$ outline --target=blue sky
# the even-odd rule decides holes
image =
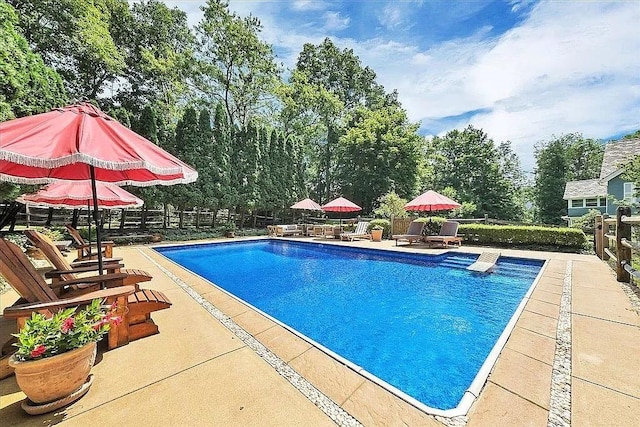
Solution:
[[[230,9],[243,16],[251,13],[263,23],[262,39],[271,44],[285,68],[292,68],[304,43],[320,44],[327,36],[340,48],[352,48],[363,64],[377,72],[377,79],[389,92],[395,88],[412,121],[421,123],[420,132],[424,135],[439,135],[470,124],[483,129],[496,143],[509,140],[520,157],[524,170],[532,171],[534,166],[533,147],[535,143],[564,133],[579,132],[590,138],[609,139],[640,129],[640,1],[544,1],[522,0],[465,1],[299,0],[230,0]],[[195,25],[202,16],[199,8],[205,1],[166,1],[167,6],[177,7],[187,12],[190,24]]]

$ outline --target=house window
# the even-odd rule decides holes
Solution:
[[[588,198],[590,199],[586,199],[585,204],[586,207],[595,207],[599,206],[598,201],[600,199],[596,198]]]
[[[627,182],[623,184],[624,186],[624,191],[623,189],[624,195],[624,200],[634,202],[637,200],[634,198],[635,188],[634,183],[628,182]]]
[[[583,199],[574,199],[572,200],[571,201],[571,207],[574,208],[579,208],[583,207]]]
[[[604,207],[606,207],[606,198],[602,197],[600,198],[599,199],[599,206]]]

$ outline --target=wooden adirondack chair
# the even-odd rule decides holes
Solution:
[[[77,257],[76,261],[80,261],[90,259],[96,259],[98,254],[98,249],[95,244],[88,244],[77,230],[69,224],[66,224],[66,228],[74,241],[77,251]],[[114,241],[102,241],[102,247],[99,249],[103,251],[103,258],[112,258],[113,254],[113,249]],[[95,251],[91,249],[95,247]]]
[[[77,278],[77,273],[97,271],[98,267],[96,260],[86,260],[70,264],[52,240],[46,236],[34,230],[24,230],[25,235],[36,247],[40,249],[49,260],[56,270],[47,273],[47,277],[52,278],[54,284],[61,280],[72,280]],[[110,258],[104,260],[104,268],[107,273],[123,273],[127,274],[124,280],[124,285],[131,285],[135,287],[137,292],[139,289],[138,283],[152,280],[151,275],[145,271],[137,269],[125,269],[119,259]],[[56,288],[63,292],[66,288]]]
[[[57,285],[46,283],[27,257],[18,246],[4,239],[0,239],[0,272],[21,297],[14,306],[6,308],[3,313],[4,317],[16,319],[19,330],[33,311],[48,312],[66,307],[85,304],[96,298],[107,298],[107,302],[117,301],[121,311],[118,315],[122,317],[122,323],[108,332],[108,349],[128,344],[129,341],[155,334],[159,332],[158,328],[150,317],[151,312],[170,307],[171,303],[162,292],[148,290],[135,291],[134,286],[124,286],[123,282],[127,275],[122,272],[62,281]],[[51,287],[88,283],[99,284],[105,282],[109,289],[88,292],[83,288],[70,291],[62,298],[57,296]],[[6,345],[2,351],[8,350]]]

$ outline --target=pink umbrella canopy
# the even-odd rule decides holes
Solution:
[[[59,181],[48,185],[35,193],[22,195],[15,199],[19,202],[39,206],[67,208],[73,209],[86,207],[93,199],[92,187],[90,181],[87,180],[83,181]],[[142,206],[145,203],[139,198],[114,184],[102,182],[96,182],[96,186],[98,202],[99,207],[109,209],[136,207]]]
[[[340,197],[322,206],[322,210],[329,212],[353,212],[363,210],[359,206],[343,197]]]
[[[300,201],[289,207],[293,209],[307,210],[311,210],[318,211],[322,210],[322,207],[314,201],[309,198]]]
[[[160,184],[167,185],[194,182],[198,175],[194,169],[151,142],[122,125],[91,104],[82,103],[62,108],[57,108],[47,113],[24,117],[0,123],[0,180],[18,183],[35,184],[51,183],[60,180],[91,180],[95,220],[98,224],[98,207],[96,181],[109,182],[121,185],[148,186]],[[99,271],[102,275],[102,253],[98,251]],[[101,235],[97,232],[97,245],[101,245]]]
[[[94,170],[95,180],[123,185],[145,186],[161,184],[166,185],[194,182],[197,178],[197,172],[186,164],[138,134],[127,128],[92,105],[85,103],[62,108],[58,108],[46,113],[11,120],[0,124],[0,179],[16,183],[39,184],[48,183],[58,180],[92,180],[91,166]]]
[[[461,205],[445,196],[432,190],[429,190],[411,201],[404,206],[405,210],[420,211],[438,211],[455,209],[461,207]]]

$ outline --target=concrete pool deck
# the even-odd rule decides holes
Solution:
[[[342,424],[432,426],[444,425],[345,366],[283,328],[145,246],[116,247],[116,256],[123,257],[127,267],[147,270],[155,278],[142,286],[162,291],[174,302],[172,308],[152,314],[161,333],[100,354],[92,371],[95,378],[92,388],[83,398],[59,412],[34,417],[24,414],[19,405],[24,396],[12,377],[0,381],[0,426],[64,424],[69,425],[133,425],[316,426]],[[467,415],[467,426],[546,426],[556,403],[551,397],[559,318],[563,306],[562,297],[565,278],[570,277],[570,419],[575,426],[640,426],[640,377],[636,368],[640,346],[640,317],[609,267],[594,256],[562,253],[498,250],[504,255],[550,260],[475,403]],[[442,252],[419,245],[395,248],[393,241],[375,242],[365,241],[343,242],[327,240],[322,243],[425,253]],[[12,290],[0,296],[0,310],[13,303],[18,296]],[[0,322],[0,339],[5,342],[15,324],[6,321]],[[464,246],[453,251],[476,253],[498,249]],[[229,330],[226,318],[245,330],[247,338]],[[222,322],[205,308],[209,303],[224,316]],[[313,399],[298,389],[311,382]],[[271,355],[284,363],[274,369]],[[464,424],[464,418],[449,423]],[[339,414],[327,406],[339,407]]]

